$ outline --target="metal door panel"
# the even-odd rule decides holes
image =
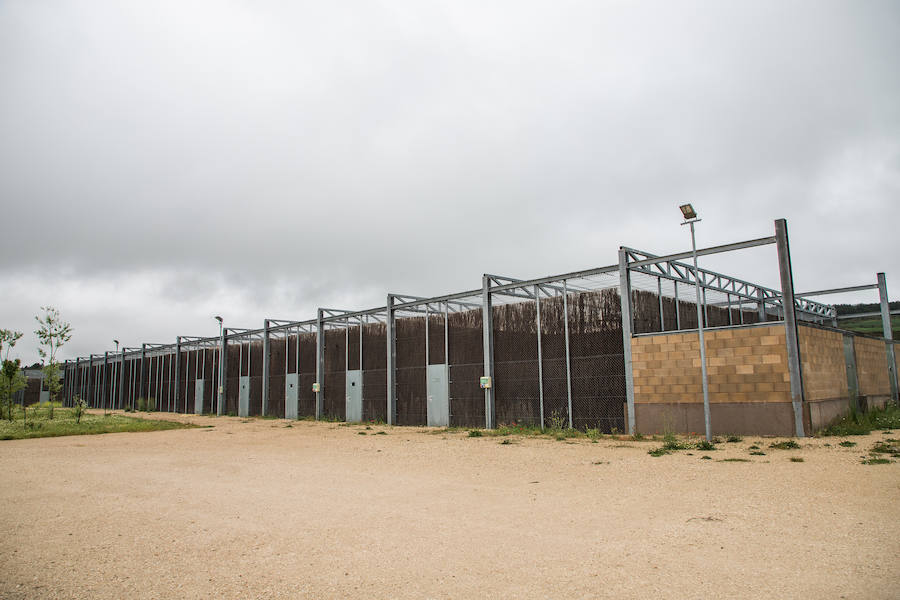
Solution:
[[[294,373],[285,375],[285,419],[298,419],[299,378],[298,374]]]
[[[351,370],[346,372],[346,403],[345,420],[348,422],[358,422],[362,421],[362,379],[360,370]]]
[[[448,370],[446,364],[437,364],[435,365],[428,365],[426,374],[427,378],[426,384],[427,402],[427,425],[435,427],[449,427],[449,401]]]

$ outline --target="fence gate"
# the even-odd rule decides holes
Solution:
[[[432,364],[427,366],[427,425],[435,427],[445,427],[449,426],[450,415],[449,408],[448,368],[446,364]]]
[[[346,373],[346,400],[345,413],[347,422],[358,422],[362,421],[362,370],[348,370]]]

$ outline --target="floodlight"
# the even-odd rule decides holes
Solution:
[[[688,220],[697,218],[697,215],[694,209],[690,203],[679,206],[680,209],[685,219]]]
[[[213,317],[220,323],[224,322],[223,321],[222,317],[217,315]]]

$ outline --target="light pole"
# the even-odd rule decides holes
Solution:
[[[113,340],[116,346],[116,353],[118,353],[120,342],[117,340]]]
[[[682,225],[690,225],[692,245],[693,267],[695,280],[696,300],[701,367],[705,433],[706,442],[711,442],[711,425],[706,355],[703,316],[704,312],[701,299],[701,280],[698,269],[695,233],[695,224],[701,220],[690,203],[679,207],[685,219]]]
[[[220,417],[224,412],[224,408],[225,404],[224,399],[224,366],[225,344],[223,322],[223,317],[216,315],[214,318],[218,321],[220,329],[219,338],[220,338],[218,379],[217,394],[217,413]]]

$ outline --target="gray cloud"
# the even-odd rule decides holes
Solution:
[[[789,218],[797,286],[806,288],[870,281],[877,269],[900,278],[894,233],[900,188],[900,11],[893,2],[394,3],[10,2],[0,5],[0,156],[2,325],[31,331],[30,318],[40,304],[55,303],[77,328],[69,356],[108,347],[113,336],[134,343],[214,330],[210,314],[225,312],[232,324],[257,325],[265,316],[305,318],[319,305],[359,307],[381,304],[387,291],[430,294],[477,287],[484,271],[527,277],[611,263],[620,243],[662,253],[684,249],[688,238],[678,223],[677,204],[691,200],[702,212],[701,245],[767,235],[775,217]],[[774,252],[763,249],[709,261],[708,266],[775,285]],[[33,354],[33,342],[23,341],[23,353]]]

